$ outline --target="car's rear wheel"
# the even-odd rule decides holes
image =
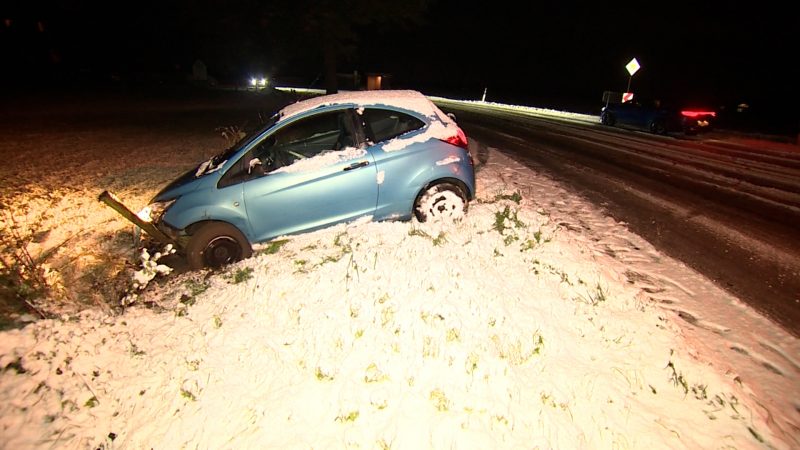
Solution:
[[[414,214],[419,222],[434,221],[453,221],[462,218],[468,209],[468,204],[467,195],[461,187],[454,183],[444,182],[429,187],[418,196],[414,206]]]
[[[252,248],[245,236],[235,227],[229,224],[221,222],[210,222],[203,225],[192,235],[186,248],[187,260],[190,268],[194,270],[204,268],[218,268],[251,256]]]
[[[612,126],[615,124],[615,120],[613,115],[612,114],[607,112],[603,112],[601,115],[601,122],[603,125]]]

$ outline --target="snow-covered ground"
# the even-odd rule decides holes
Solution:
[[[477,200],[462,221],[451,225],[363,221],[281,239],[259,247],[256,256],[217,273],[183,273],[152,283],[122,316],[93,310],[55,320],[44,320],[0,335],[0,444],[4,448],[607,448],[797,448],[800,444],[800,342],[700,275],[661,253],[590,203],[518,163],[496,148],[480,157]]]

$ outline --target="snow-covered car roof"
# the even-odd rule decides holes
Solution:
[[[373,90],[369,91],[350,91],[316,97],[300,101],[285,107],[279,113],[279,120],[282,121],[296,115],[319,107],[340,104],[351,104],[361,107],[384,105],[414,111],[428,117],[437,118],[447,125],[452,123],[451,119],[440,111],[433,103],[420,92],[412,90]]]

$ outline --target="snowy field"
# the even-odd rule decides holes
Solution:
[[[65,304],[60,318],[43,320],[0,334],[0,447],[11,449],[40,448],[477,448],[766,448],[787,449],[800,447],[800,342],[692,270],[662,254],[598,208],[496,149],[471,143],[479,162],[478,197],[463,220],[450,225],[412,222],[359,222],[281,239],[257,247],[256,256],[218,272],[177,273],[154,279],[124,313],[93,300]],[[6,196],[3,202],[31,215],[44,194],[59,193],[57,207],[37,223],[50,231],[30,246],[38,254],[66,238],[53,260],[54,285],[74,294],[101,290],[104,273],[121,284],[135,268],[122,254],[132,235],[128,224],[95,200],[101,189],[114,188],[134,207],[143,205],[160,185],[222,146],[212,127],[203,135],[180,127],[160,128],[143,120],[125,127],[60,135],[30,133],[62,144],[53,150],[73,157],[81,142],[113,161],[104,166],[96,156],[78,153],[85,163],[67,163],[76,186],[61,187],[46,175],[25,189],[40,196]],[[116,161],[149,146],[157,151],[125,168]],[[70,289],[89,270],[97,270],[92,286]],[[121,259],[115,270],[93,268],[111,264],[102,253]],[[32,162],[18,171],[36,170]],[[189,145],[188,154],[172,154]],[[55,264],[72,258],[72,266]]]

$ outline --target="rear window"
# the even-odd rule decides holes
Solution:
[[[365,125],[367,137],[371,142],[376,143],[387,141],[401,135],[421,128],[425,125],[424,122],[410,115],[391,110],[377,109],[365,109],[361,115],[364,121]]]

